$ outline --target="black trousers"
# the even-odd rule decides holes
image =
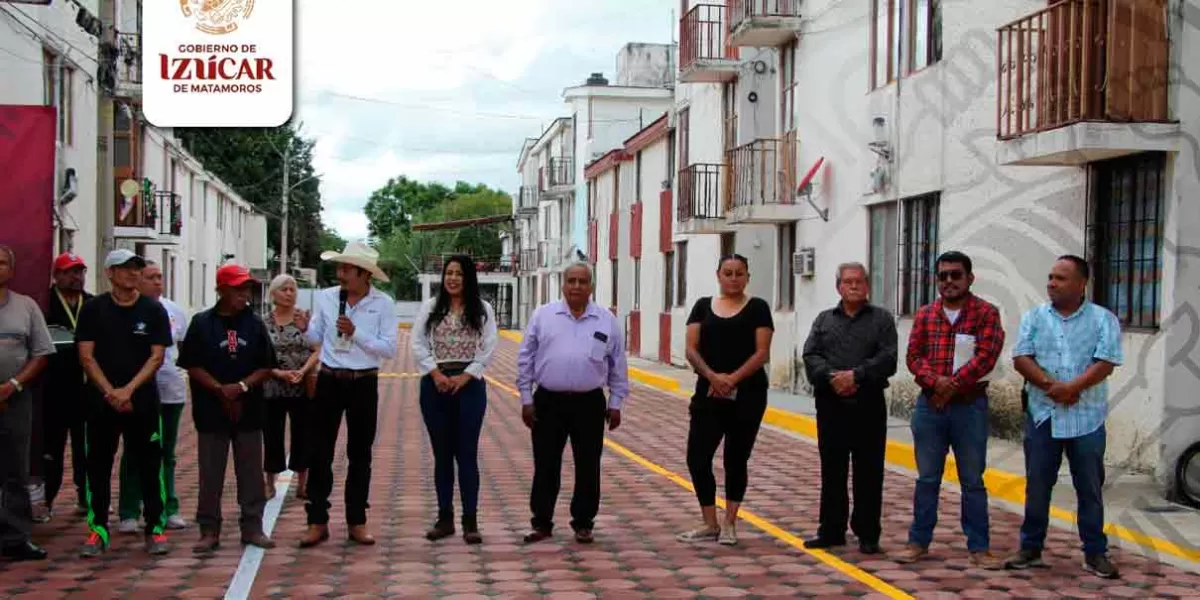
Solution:
[[[601,389],[583,393],[560,393],[538,388],[533,396],[536,420],[531,433],[535,467],[530,502],[533,528],[542,531],[553,531],[553,519],[561,484],[562,457],[566,444],[570,442],[575,468],[575,484],[570,509],[572,519],[570,524],[574,530],[591,529],[599,509],[601,485],[600,470],[607,410],[607,399]]]
[[[689,471],[699,504],[703,507],[715,506],[716,483],[713,471],[713,461],[719,445],[724,440],[723,464],[725,475],[726,499],[732,502],[742,502],[748,485],[748,464],[767,405],[767,389],[739,389],[737,399],[731,400],[714,398],[707,395],[707,386],[702,386],[692,398],[689,408],[690,420],[686,454]]]
[[[306,490],[309,498],[306,507],[308,524],[328,525],[333,478],[332,466],[340,427],[344,415],[347,429],[346,453],[348,464],[344,495],[347,526],[366,524],[371,475],[372,449],[376,434],[378,410],[378,377],[373,375],[344,380],[322,371],[318,379],[317,393],[312,416],[313,450]]]
[[[264,472],[277,474],[289,470],[299,473],[307,470],[311,461],[313,441],[311,432],[312,422],[313,400],[303,395],[298,397],[281,397],[265,398],[266,416],[262,433],[264,445]],[[290,429],[290,456],[285,448],[285,438],[289,419],[291,424]]]
[[[34,401],[30,389],[16,393],[8,399],[6,410],[0,412],[0,547],[16,546],[29,541],[32,530],[32,509],[28,490],[30,462],[29,458],[30,438],[33,416]]]
[[[852,530],[861,543],[878,543],[881,533],[881,510],[887,430],[887,409],[882,391],[859,395],[850,402],[841,397],[817,397],[818,446],[821,465],[821,486],[818,538],[839,541],[845,540],[848,519]],[[854,505],[851,517],[846,485],[853,462],[852,482]]]
[[[68,434],[70,438],[73,482],[76,488],[78,506],[86,506],[86,442],[84,432],[84,400],[86,389],[82,383],[76,385],[47,382],[43,389],[43,452],[41,456],[42,473],[44,478],[46,505],[52,507],[62,486],[64,474],[65,452]]]
[[[165,531],[165,490],[162,479],[163,449],[159,403],[156,393],[138,395],[133,399],[133,412],[119,413],[96,392],[91,391],[86,425],[86,460],[89,528],[108,543],[108,519],[111,500],[111,482],[113,465],[119,442],[123,442],[124,451],[138,470],[147,535]]]

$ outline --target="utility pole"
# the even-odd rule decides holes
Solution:
[[[98,129],[96,144],[97,149],[96,214],[96,259],[99,263],[115,245],[114,234],[116,204],[113,161],[114,135],[114,110],[119,109],[113,98],[114,92],[100,83],[97,99]],[[107,63],[99,69],[101,73],[106,68],[112,69],[112,85],[116,85],[118,76],[115,69],[116,61],[107,62],[106,46],[113,47],[117,39],[114,28],[117,23],[115,0],[102,0],[99,4],[99,14],[103,27],[98,46],[98,56]],[[106,277],[97,277],[95,289],[97,293],[108,290],[109,285]],[[140,35],[142,25],[139,19],[137,26]]]
[[[283,166],[281,222],[280,257],[280,274],[288,274],[288,252],[289,204],[291,188],[289,184],[290,154],[291,144],[290,138],[282,154]]]

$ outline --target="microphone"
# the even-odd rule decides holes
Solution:
[[[346,312],[346,307],[348,296],[348,292],[345,288],[341,288],[339,292],[339,311],[338,313],[339,317],[344,316]],[[338,337],[344,337],[340,333]]]

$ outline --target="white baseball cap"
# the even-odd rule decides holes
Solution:
[[[144,268],[146,263],[144,259],[132,251],[127,249],[117,249],[109,253],[104,262],[104,268],[122,267],[132,262],[138,268]]]

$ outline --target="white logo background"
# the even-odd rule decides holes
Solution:
[[[294,99],[294,2],[286,0],[261,0],[254,2],[252,13],[248,18],[239,19],[236,31],[220,35],[208,34],[197,29],[198,16],[184,16],[178,0],[153,0],[144,4],[142,61],[143,81],[143,110],[147,120],[158,127],[275,127],[283,124],[292,116]],[[267,58],[271,60],[274,80],[256,81],[193,80],[177,81],[162,78],[160,54],[165,54],[170,58],[200,58],[206,60],[212,55],[208,53],[180,52],[180,45],[236,45],[239,52],[217,56],[244,59]],[[181,84],[191,88],[193,84],[261,84],[263,91],[255,93],[175,92],[175,85]],[[243,44],[256,46],[256,53],[242,52]]]

